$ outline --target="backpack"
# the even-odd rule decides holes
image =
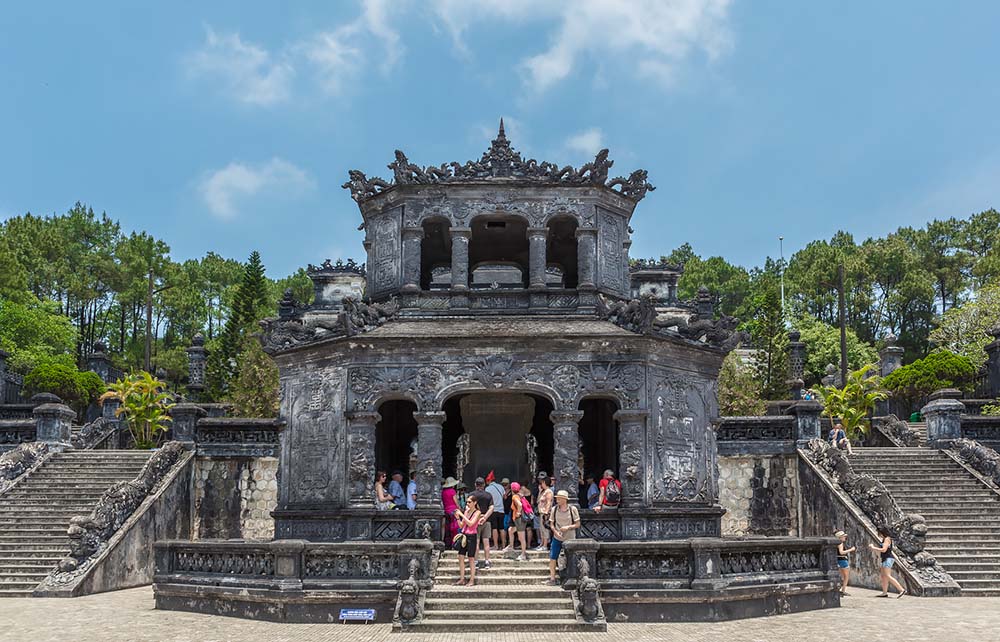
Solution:
[[[556,523],[556,517],[558,509],[557,505],[550,510],[549,520],[550,526],[554,526],[560,528],[560,529],[569,524],[563,524],[561,525]],[[580,521],[579,511],[577,507],[571,504],[569,506],[571,518],[570,524],[575,522]]]
[[[621,491],[620,482],[617,480],[609,480],[605,490],[605,504],[611,506],[617,506],[621,500]]]

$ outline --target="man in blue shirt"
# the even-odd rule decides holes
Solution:
[[[413,470],[410,474],[410,480],[406,492],[406,505],[407,509],[412,510],[416,509],[417,499],[417,485],[415,479],[417,473]]]
[[[388,491],[393,497],[394,507],[398,509],[406,509],[406,498],[402,484],[403,478],[403,473],[397,470],[392,472],[392,477],[390,482]]]

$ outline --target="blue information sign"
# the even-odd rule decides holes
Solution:
[[[342,623],[345,623],[349,621],[362,621],[366,623],[375,621],[376,612],[375,609],[341,609],[339,618]]]

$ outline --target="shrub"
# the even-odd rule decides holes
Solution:
[[[243,344],[243,349],[237,358],[237,375],[230,387],[229,396],[239,417],[272,418],[277,416],[279,401],[279,375],[277,367],[271,358],[264,352],[256,338],[247,338]]]
[[[906,401],[912,406],[919,403],[934,391],[944,388],[956,388],[968,391],[977,370],[969,358],[946,350],[940,350],[897,369],[883,379],[883,386],[892,392],[894,396]]]
[[[882,388],[878,375],[872,372],[878,367],[872,363],[858,370],[849,372],[847,381],[843,388],[832,386],[824,386],[815,390],[824,404],[823,414],[829,418],[831,429],[834,424],[834,418],[839,418],[847,435],[853,439],[867,433],[869,428],[868,417],[878,401],[885,399],[888,395]]]
[[[762,397],[762,386],[753,366],[744,363],[735,350],[727,355],[723,362],[718,381],[718,399],[720,416],[756,416],[763,415],[766,410],[766,404]]]
[[[73,365],[60,358],[45,358],[25,376],[24,384],[28,395],[40,393],[49,393],[57,395],[67,404],[79,410],[84,408],[97,398],[105,389],[105,384],[96,373],[89,371],[81,372]]]
[[[100,399],[114,398],[120,401],[121,405],[117,411],[118,416],[124,415],[137,448],[146,449],[154,447],[161,433],[165,431],[169,421],[168,412],[173,405],[170,395],[165,392],[165,384],[147,372],[132,374],[109,385],[109,390]]]

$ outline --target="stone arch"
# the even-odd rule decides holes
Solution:
[[[451,283],[451,262],[452,252],[451,245],[452,241],[450,232],[451,222],[448,218],[440,215],[434,215],[421,218],[420,225],[423,231],[423,238],[421,244],[420,286],[422,290],[441,289],[447,289]]]
[[[487,386],[478,381],[469,380],[460,382],[452,383],[438,390],[434,397],[434,410],[443,409],[445,403],[450,399],[459,395],[478,392],[506,392],[532,394],[542,397],[552,404],[553,408],[562,408],[564,405],[558,392],[550,386],[541,383],[531,382],[522,382],[501,385]]]
[[[529,248],[528,231],[530,223],[526,217],[516,214],[501,212],[487,213],[478,213],[470,219],[469,261],[470,277],[470,284],[473,289],[489,287],[491,276],[487,274],[477,279],[477,270],[482,270],[493,264],[507,268],[515,265],[521,273],[515,277],[508,269],[510,283],[497,281],[501,286],[514,287],[527,287],[529,267]]]
[[[546,279],[547,285],[572,289],[578,286],[578,257],[576,232],[579,228],[579,223],[576,217],[568,214],[561,213],[550,217],[546,222],[547,235],[546,242]],[[553,272],[558,269],[558,278]]]

